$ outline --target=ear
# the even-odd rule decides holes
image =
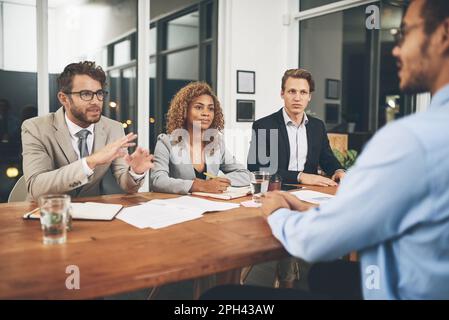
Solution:
[[[68,96],[62,92],[60,90],[57,95],[59,101],[64,107],[69,104],[68,100]]]
[[[283,100],[284,98],[284,90],[281,90],[280,95]]]
[[[444,55],[449,55],[449,18],[448,18],[444,20],[442,24],[442,35],[441,37],[442,51]]]
[[[308,101],[310,102],[312,98],[312,92],[311,94],[310,92]]]

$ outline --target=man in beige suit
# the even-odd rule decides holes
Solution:
[[[93,196],[101,194],[101,182],[108,170],[111,170],[118,184],[125,192],[132,193],[137,192],[143,181],[146,174],[153,166],[153,157],[148,150],[138,147],[134,153],[129,155],[126,148],[136,146],[133,141],[138,137],[132,133],[125,136],[122,124],[101,115],[104,99],[107,93],[104,89],[106,80],[106,76],[103,70],[93,62],[87,61],[68,65],[58,78],[59,93],[58,98],[63,107],[53,113],[25,121],[22,126],[23,160],[23,169],[28,192],[28,200],[36,200],[41,195],[53,193],[66,193],[74,197]]]

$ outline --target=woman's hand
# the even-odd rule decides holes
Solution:
[[[210,180],[195,179],[190,190],[192,192],[198,192],[219,193],[223,193],[231,184],[229,179],[218,177],[219,178],[209,179]]]

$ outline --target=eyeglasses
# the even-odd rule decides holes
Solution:
[[[401,25],[401,27],[393,30],[396,32],[392,33],[397,46],[401,46],[403,43],[405,38],[412,30],[417,28],[421,26],[424,23],[422,22],[411,25]]]
[[[82,90],[78,92],[64,92],[67,94],[77,94],[80,96],[81,100],[87,101],[91,101],[95,94],[99,101],[103,101],[106,96],[108,95],[108,91],[102,90],[102,89],[95,92],[88,90]]]
[[[287,94],[292,97],[296,97],[298,94],[302,97],[300,98],[306,98],[308,97],[310,93],[304,90],[298,91],[300,90],[293,89],[291,89],[287,91]]]

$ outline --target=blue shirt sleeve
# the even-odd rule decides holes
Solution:
[[[410,130],[399,123],[395,123],[379,131],[360,156],[354,166],[349,170],[338,191],[336,197],[321,206],[302,213],[284,209],[278,210],[267,219],[274,235],[285,247],[289,253],[310,262],[334,260],[352,251],[359,251],[396,236],[416,224],[416,217],[410,217],[405,214],[422,199],[428,188],[424,172],[420,172],[425,166],[425,152],[419,141]]]

